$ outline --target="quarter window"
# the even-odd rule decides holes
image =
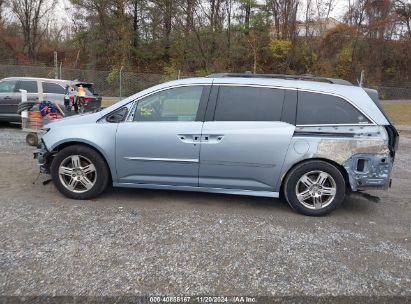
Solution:
[[[0,93],[8,93],[15,92],[16,82],[17,81],[3,81],[1,82],[0,83]]]
[[[344,99],[334,96],[323,94],[307,92],[299,92],[298,95],[297,118],[297,125],[324,124],[366,124],[370,122],[362,113]]]
[[[63,94],[65,94],[65,88],[55,83],[43,83],[43,92],[46,93]]]
[[[284,99],[284,90],[267,88],[246,87],[226,86],[220,86],[215,113],[215,121],[280,121]]]
[[[118,123],[124,121],[128,113],[128,108],[127,106],[113,112],[109,115],[106,117],[106,121],[112,123]]]
[[[37,82],[35,81],[19,81],[19,89],[24,90],[25,90],[29,93],[37,93]]]
[[[202,93],[203,87],[201,86],[192,86],[188,87],[182,87],[165,90],[151,95],[140,100],[137,105],[134,117],[134,121],[195,121]]]

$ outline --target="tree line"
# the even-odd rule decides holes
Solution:
[[[202,75],[214,72],[243,72],[247,70],[259,73],[313,74],[347,79],[355,82],[363,69],[367,80],[373,83],[405,83],[411,81],[411,0],[174,0],[70,0],[64,11],[64,22],[55,17],[58,1],[44,0],[0,0],[0,61],[12,61],[16,63],[52,63],[54,50],[58,52],[59,58],[65,67],[97,69],[110,69],[114,77],[122,65],[129,70],[164,74],[166,78],[173,78],[179,73]],[[338,15],[338,20],[332,17]]]

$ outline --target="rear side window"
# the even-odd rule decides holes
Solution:
[[[25,90],[29,93],[37,93],[37,82],[35,81],[19,81],[19,89],[24,90]]]
[[[55,83],[50,83],[44,82],[43,85],[43,93],[48,93],[61,94],[65,94],[65,89],[61,86]]]
[[[329,95],[307,92],[299,92],[298,95],[297,118],[297,125],[326,124],[366,124],[370,122],[365,116],[347,101],[338,97]]]
[[[248,87],[224,86],[220,86],[217,101],[215,112],[215,121],[280,121],[284,99],[285,90],[276,89]]]

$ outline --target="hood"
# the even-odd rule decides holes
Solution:
[[[95,112],[97,113],[92,113],[80,114],[63,118],[49,123],[44,126],[44,128],[52,128],[65,126],[70,125],[74,125],[91,123],[95,123],[101,116],[100,112]]]

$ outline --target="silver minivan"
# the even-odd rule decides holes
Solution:
[[[334,210],[342,203],[347,192],[368,189],[387,189],[390,185],[390,175],[398,141],[398,134],[381,108],[375,91],[354,86],[343,80],[303,76],[238,74],[216,74],[208,77],[179,80],[161,84],[138,93],[100,112],[67,118],[46,126],[41,145],[35,153],[43,172],[51,173],[53,182],[61,193],[73,199],[88,199],[101,194],[109,183],[119,187],[183,190],[272,197],[283,196],[294,210],[307,215],[324,215]]]

